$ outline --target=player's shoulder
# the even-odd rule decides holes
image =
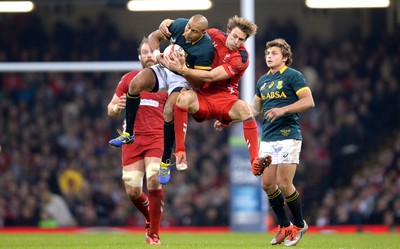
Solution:
[[[300,75],[303,74],[299,71],[291,67],[287,66],[284,68],[284,73],[292,75]]]
[[[227,34],[220,30],[215,28],[210,28],[212,29],[207,29],[207,36],[208,34],[213,42],[214,43],[219,44],[219,43],[224,45],[227,38]]]
[[[208,34],[206,33],[199,41],[195,43],[197,48],[197,53],[206,53],[213,54],[214,52],[214,46],[212,42],[212,40]]]
[[[173,28],[178,28],[185,27],[188,22],[188,19],[184,18],[179,18],[175,19],[172,23],[171,22],[170,29]]]
[[[298,85],[298,86],[306,84],[306,80],[303,74],[299,71],[293,68],[289,67],[287,67],[283,73],[283,77],[288,81],[293,83],[294,85]]]
[[[238,53],[243,57],[249,58],[248,57],[249,54],[246,48],[242,45],[236,52]]]
[[[284,74],[288,77],[303,78],[304,78],[304,75],[298,70],[291,67],[286,67],[286,68],[283,73]]]
[[[174,19],[173,23],[177,24],[178,23],[186,23],[190,20],[186,18],[177,18],[175,19]]]
[[[240,46],[238,50],[234,51],[230,51],[230,57],[235,60],[239,60],[241,63],[245,64],[249,62],[249,55],[247,50],[244,46]]]
[[[214,37],[219,37],[226,36],[226,34],[222,31],[218,29],[214,28],[209,28],[211,29],[207,29],[207,33],[213,38]]]
[[[212,39],[210,35],[208,33],[204,33],[206,34],[197,42],[203,44],[203,46],[206,46],[213,47]]]

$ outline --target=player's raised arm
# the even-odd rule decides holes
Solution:
[[[161,23],[158,30],[153,31],[149,36],[148,39],[150,47],[156,57],[160,54],[160,42],[163,40],[167,40],[170,36],[171,34],[168,28],[173,21],[172,19],[166,19],[161,22]]]

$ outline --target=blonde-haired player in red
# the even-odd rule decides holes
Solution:
[[[127,195],[138,210],[144,215],[146,222],[146,243],[153,245],[160,245],[159,229],[161,221],[164,197],[162,187],[158,180],[159,167],[163,150],[163,128],[164,124],[163,109],[168,96],[167,92],[160,92],[156,93],[142,92],[140,95],[140,103],[136,119],[136,125],[134,130],[135,138],[135,143],[131,144],[124,144],[122,147],[122,177]],[[108,115],[112,117],[118,116],[125,107],[126,103],[126,94],[128,91],[130,82],[141,70],[129,72],[122,77],[117,87],[114,95],[108,106]],[[138,49],[139,53],[139,58],[143,68],[147,68],[158,63],[150,49],[147,38],[144,38]],[[148,197],[143,191],[143,179],[146,174],[147,181]]]
[[[218,126],[226,126],[233,122],[242,122],[245,140],[248,146],[252,171],[254,175],[261,175],[265,167],[270,164],[270,157],[266,158],[258,158],[258,127],[249,105],[244,101],[240,99],[238,90],[239,82],[243,75],[249,64],[249,55],[244,45],[248,37],[255,34],[257,30],[257,26],[254,22],[238,16],[234,16],[228,19],[227,30],[227,34],[217,29],[208,29],[207,32],[213,41],[215,53],[211,71],[206,71],[191,69],[185,66],[183,56],[173,55],[172,58],[165,57],[166,63],[166,67],[181,74],[198,89],[194,90],[183,91],[179,94],[174,111],[176,146],[176,152],[175,152],[177,168],[181,164],[187,164],[186,159],[186,149],[184,143],[186,128],[188,121],[188,113],[191,113],[194,119],[199,122],[216,119],[216,128],[222,128]],[[206,82],[202,84],[194,84],[199,81]],[[162,32],[168,32],[164,28]]]

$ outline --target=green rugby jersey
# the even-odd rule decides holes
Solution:
[[[295,102],[299,99],[297,95],[299,92],[309,87],[308,86],[304,77],[300,72],[290,67],[286,66],[274,74],[273,75],[270,71],[260,77],[256,85],[256,96],[261,99],[263,112],[262,135],[262,141],[274,141],[286,139],[291,139],[302,140],[298,114],[287,114],[279,118],[272,122],[266,120],[265,113],[269,109],[281,107],[289,105]]]
[[[214,53],[214,47],[210,37],[208,34],[206,34],[196,41],[191,43],[186,43],[185,37],[183,35],[186,26],[189,20],[182,18],[178,18],[173,21],[169,27],[169,31],[171,32],[171,36],[167,37],[171,44],[177,44],[181,46],[185,50],[186,54],[186,63],[187,67],[196,69],[211,70]]]

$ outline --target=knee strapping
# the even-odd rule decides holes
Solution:
[[[146,170],[146,178],[148,179],[152,176],[159,173],[160,169],[160,164],[158,163],[149,163],[151,164],[147,165]]]
[[[139,171],[135,170],[131,171],[127,171],[123,170],[122,173],[122,178],[124,182],[128,185],[133,187],[137,187],[142,188],[143,186],[143,182],[144,172]]]

